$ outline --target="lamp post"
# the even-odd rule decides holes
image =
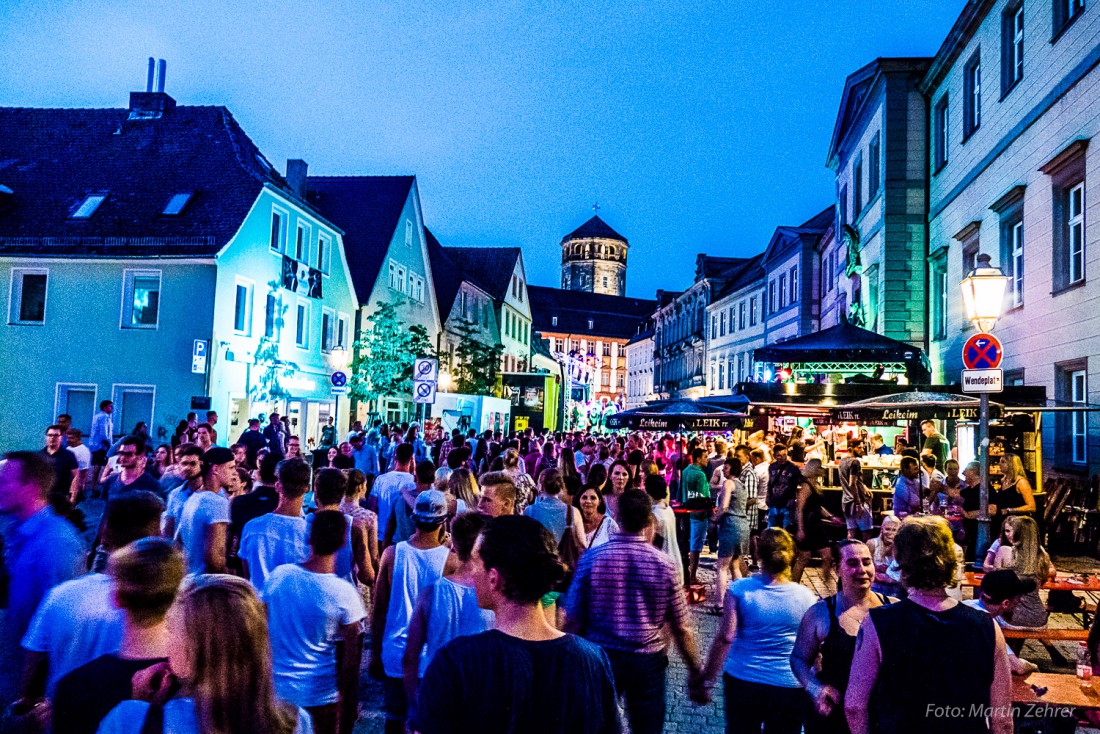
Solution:
[[[1000,269],[991,265],[989,254],[978,254],[976,266],[961,282],[962,294],[967,318],[979,332],[986,333],[991,331],[1002,313],[1005,290],[1009,279]],[[976,558],[981,559],[990,545],[989,488],[989,407],[988,394],[983,392],[980,396],[979,428],[978,441],[981,480],[977,538],[976,543]]]
[[[343,346],[337,345],[330,350],[327,356],[327,360],[333,371],[343,371],[346,367],[348,363],[348,352]],[[339,445],[339,438],[342,434],[338,422],[339,394],[333,396],[334,398],[334,409],[333,420],[337,438],[337,445]]]

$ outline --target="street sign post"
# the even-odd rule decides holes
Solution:
[[[413,403],[418,404],[434,404],[438,377],[438,360],[430,358],[419,358],[414,361],[413,392]]]
[[[330,380],[332,385],[331,392],[334,395],[345,394],[348,392],[347,381],[347,374],[342,371],[334,371],[331,376]]]
[[[208,342],[204,340],[195,339],[193,345],[191,373],[196,374],[205,374],[207,366],[207,356]]]
[[[422,381],[418,380],[414,381],[413,394],[413,402],[417,404],[435,404],[436,384],[434,381]]]
[[[999,368],[1003,357],[1003,348],[999,340],[991,334],[985,333],[979,333],[970,337],[964,344],[962,352],[963,362],[967,370],[991,370]]]
[[[962,372],[962,392],[979,394],[978,452],[981,478],[977,542],[979,557],[989,545],[989,530],[990,522],[987,512],[989,492],[989,394],[1003,391],[1003,372],[999,369],[1003,356],[1003,347],[996,337],[988,333],[980,332],[969,337],[963,346],[962,357],[965,368]]]

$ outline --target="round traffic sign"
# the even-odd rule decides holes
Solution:
[[[995,369],[1000,366],[1003,355],[1003,347],[997,338],[987,333],[979,333],[972,336],[965,342],[962,353],[964,365],[967,369]]]
[[[341,371],[334,371],[331,376],[331,382],[334,387],[344,387],[347,383],[347,374]]]

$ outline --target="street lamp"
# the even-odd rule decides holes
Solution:
[[[989,254],[978,254],[976,266],[961,282],[964,306],[967,318],[979,332],[986,333],[991,331],[1002,313],[1005,292],[1009,278],[998,268],[991,265]],[[990,544],[990,518],[988,513],[989,495],[989,412],[988,393],[980,393],[979,432],[978,436],[981,479],[976,557],[981,560]]]

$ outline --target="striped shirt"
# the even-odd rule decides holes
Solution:
[[[622,651],[644,653],[663,652],[667,647],[666,627],[684,628],[688,625],[686,601],[672,561],[643,537],[637,535],[615,534],[609,542],[584,552],[578,565],[565,606],[570,623],[581,636],[605,648]]]

